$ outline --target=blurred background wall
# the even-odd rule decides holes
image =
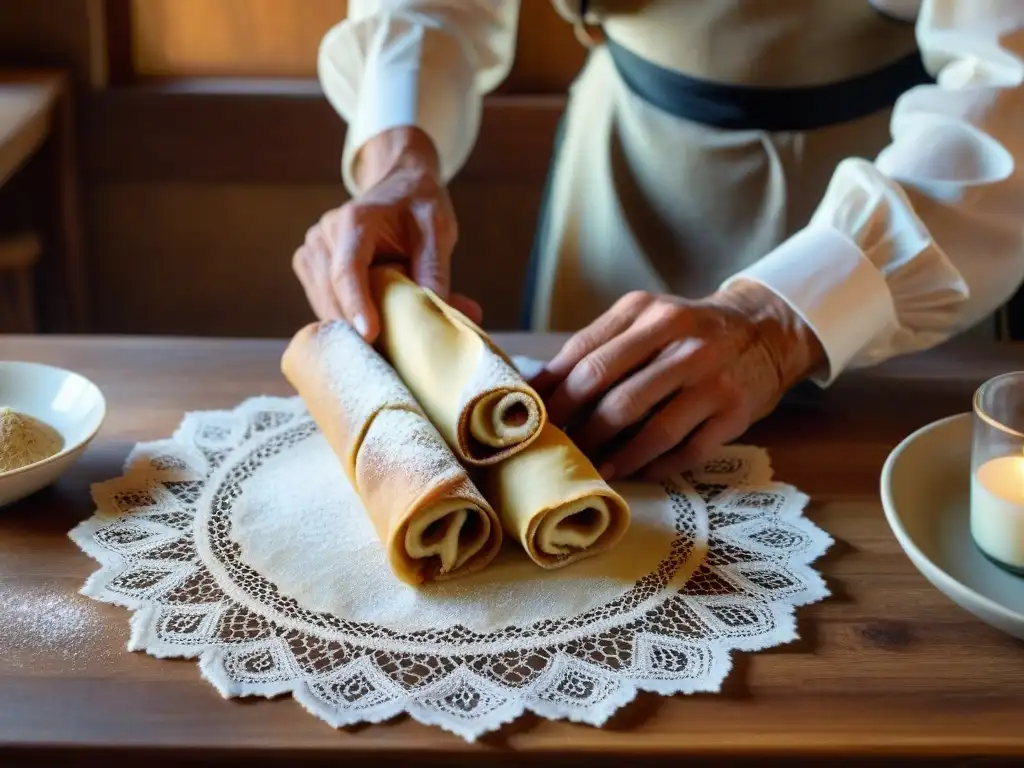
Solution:
[[[315,78],[316,53],[324,32],[346,16],[346,0],[0,0],[0,330],[81,331],[122,334],[285,336],[312,317],[289,264],[294,251],[322,212],[346,200],[339,169],[345,126],[324,100]],[[489,330],[513,329],[556,123],[564,106],[564,93],[586,56],[568,24],[556,15],[549,0],[522,0],[517,58],[509,79],[487,100],[478,146],[452,188],[462,232],[455,258],[455,287],[483,301]],[[982,335],[1024,336],[1020,297],[981,331]]]
[[[68,74],[74,156],[53,152],[53,133],[0,190],[0,232],[39,232],[43,245],[35,275],[35,301],[39,330],[254,336],[285,336],[311,317],[289,264],[293,252],[322,212],[346,199],[338,171],[345,126],[324,100],[314,76],[317,48],[325,30],[345,17],[346,0],[0,0],[0,77],[9,89],[40,69]],[[487,325],[492,329],[513,328],[555,125],[563,107],[565,90],[584,59],[584,50],[547,0],[524,0],[516,67],[499,92],[488,100],[477,150],[452,188],[462,228],[455,269],[457,288],[480,298],[488,309]],[[65,253],[57,166],[71,164],[80,204],[78,255]]]

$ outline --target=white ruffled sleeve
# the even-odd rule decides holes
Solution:
[[[892,141],[873,162],[851,158],[838,165],[826,194],[808,226],[771,253],[725,283],[741,277],[758,281],[777,293],[809,323],[825,349],[829,367],[815,379],[825,386],[847,368],[871,365],[891,357],[928,348],[983,320],[1012,296],[1024,277],[1024,0],[922,0],[917,18],[917,35],[926,68],[937,78],[937,84],[912,88],[897,102],[891,123]]]
[[[318,61],[319,80],[329,101],[348,124],[341,171],[350,194],[358,191],[351,171],[355,155],[367,140],[390,128],[416,125],[430,136],[439,154],[442,177],[448,182],[465,162],[477,139],[483,95],[496,88],[509,73],[514,57],[520,0],[350,0],[348,17],[328,32],[321,43]]]

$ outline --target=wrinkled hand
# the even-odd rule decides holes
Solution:
[[[479,304],[461,295],[449,295],[451,257],[457,238],[457,223],[449,194],[439,180],[438,162],[432,142],[422,131],[414,128],[397,128],[372,139],[361,150],[353,172],[362,192],[349,202],[324,214],[318,223],[308,230],[304,244],[294,253],[293,268],[302,285],[312,309],[320,319],[346,319],[369,342],[375,341],[380,329],[379,315],[370,292],[369,268],[380,259],[402,257],[401,267],[416,283],[429,288],[478,323],[482,316]]]
[[[656,481],[699,464],[722,445],[741,436],[752,423],[771,412],[788,389],[824,363],[824,353],[814,334],[788,306],[764,287],[744,280],[706,299],[697,301],[640,292],[628,294],[589,326],[573,336],[532,383],[547,401],[551,421],[566,427],[577,445],[596,462],[603,476],[611,481],[636,475]]]

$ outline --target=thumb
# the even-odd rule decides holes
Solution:
[[[369,271],[374,251],[374,241],[368,236],[354,236],[349,232],[337,238],[332,258],[331,280],[336,298],[346,320],[368,343],[373,343],[379,331],[379,318],[371,292]]]
[[[421,243],[412,260],[410,276],[417,284],[434,292],[443,300],[447,301],[450,288],[450,253],[442,252],[434,206],[414,211],[414,215],[420,229]]]

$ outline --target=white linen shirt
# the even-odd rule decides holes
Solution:
[[[916,22],[916,36],[926,67],[938,82],[911,88],[896,104],[891,122],[892,141],[873,161],[853,158],[840,162],[810,224],[725,283],[742,277],[758,281],[784,299],[809,325],[824,346],[829,366],[817,380],[825,386],[847,368],[871,365],[891,357],[931,347],[979,322],[1010,298],[1024,278],[1024,163],[1024,70],[1024,0],[872,0],[879,11]],[[373,136],[397,126],[417,126],[430,135],[438,151],[443,179],[448,182],[464,164],[477,139],[483,98],[508,75],[514,59],[520,0],[350,0],[348,17],[327,33],[319,51],[319,76],[327,98],[349,125],[341,170],[348,191],[357,193],[351,166],[358,149]]]

